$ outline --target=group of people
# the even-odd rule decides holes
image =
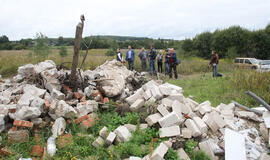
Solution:
[[[149,73],[152,77],[153,73],[155,75],[157,74],[156,69],[156,64],[157,62],[158,72],[162,73],[163,71],[162,66],[164,62],[165,67],[165,74],[168,74],[172,79],[172,73],[174,73],[175,80],[176,79],[178,79],[177,68],[177,62],[176,53],[175,53],[173,48],[167,50],[165,56],[165,60],[163,63],[163,60],[164,54],[162,50],[160,50],[157,55],[154,45],[151,45],[150,51],[148,52],[146,51],[144,47],[143,47],[138,55],[141,61],[141,69],[142,71],[146,71],[147,65],[147,60],[149,64]],[[124,62],[128,62],[128,66],[129,70],[133,71],[134,69],[135,52],[134,51],[131,47],[132,46],[128,46],[128,50],[127,50],[125,59],[124,61],[123,55],[121,52],[120,48],[117,49],[117,61],[124,63]]]

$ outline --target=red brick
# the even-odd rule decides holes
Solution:
[[[87,114],[89,115],[82,116],[75,120],[75,122],[76,124],[80,123],[85,120],[89,118],[91,115],[92,114]]]
[[[80,92],[74,92],[74,96],[76,99],[80,99],[81,97],[79,93]]]
[[[44,149],[43,149],[42,145],[34,145],[32,148],[31,153],[29,153],[33,156],[36,156],[41,157],[43,154]]]
[[[68,86],[65,85],[62,85],[62,88],[67,91],[72,92],[72,88],[71,90]]]
[[[14,126],[18,126],[32,128],[33,127],[33,123],[28,121],[20,120],[14,120],[13,124]]]
[[[71,124],[72,121],[69,119],[67,119],[66,123],[69,124]]]
[[[13,109],[9,109],[10,114],[11,113],[15,113],[16,112],[16,108],[11,108]]]
[[[82,120],[81,126],[87,129],[91,127],[93,125],[94,125],[96,120],[98,120],[98,118],[94,116],[92,116],[87,119],[83,121]]]
[[[103,101],[104,101],[105,104],[109,103],[109,98],[107,97],[105,97]]]
[[[61,149],[62,148],[63,148],[69,144],[72,144],[73,142],[73,138],[71,134],[66,134],[62,136],[58,139],[57,143],[57,147]]]

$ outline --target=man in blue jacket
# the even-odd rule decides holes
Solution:
[[[128,49],[126,53],[126,57],[125,60],[128,61],[129,70],[133,71],[134,69],[134,64],[135,56],[134,49],[133,51],[131,47],[129,44]]]
[[[171,79],[172,77],[172,70],[174,70],[174,73],[175,79],[178,79],[177,69],[177,65],[176,63],[177,59],[176,57],[176,53],[175,53],[173,48],[171,48],[168,55],[167,56],[169,59],[169,75]]]

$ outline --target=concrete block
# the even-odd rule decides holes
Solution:
[[[175,100],[174,100],[172,104],[172,111],[176,113],[180,118],[182,118],[182,114],[181,103],[179,101]]]
[[[114,132],[110,132],[106,139],[106,143],[107,145],[111,145],[115,139],[116,138],[116,134]]]
[[[130,107],[131,110],[133,111],[137,110],[142,107],[143,107],[145,102],[144,103],[144,99],[137,99]]]
[[[172,113],[168,114],[160,119],[158,121],[161,127],[168,127],[176,125],[180,125],[180,124],[182,121],[175,112],[170,112]]]
[[[202,105],[200,103],[199,108],[199,110],[200,114],[205,115],[203,114],[208,113],[212,111],[212,107],[210,105],[206,104]]]
[[[92,144],[93,146],[97,148],[103,146],[104,144],[104,139],[103,141],[102,137],[99,136]]]
[[[152,97],[151,91],[150,90],[146,90],[143,94],[143,97],[146,101]]]
[[[169,140],[165,141],[162,142],[169,148],[173,147],[172,146],[172,142]]]
[[[266,127],[269,128],[270,128],[270,112],[268,111],[266,112],[264,112],[263,115],[263,119]]]
[[[141,158],[140,157],[136,157],[132,156],[127,159],[128,160],[141,160]]]
[[[166,108],[166,107],[163,106],[165,105],[159,105],[157,108],[157,109],[162,116],[164,116],[170,113],[169,112]]]
[[[125,99],[126,102],[130,105],[132,105],[137,99],[144,98],[142,96],[144,92],[145,91],[141,88],[139,89],[132,95]]]
[[[158,100],[162,98],[163,96],[160,91],[158,86],[154,85],[153,85],[150,90],[151,90],[151,93],[154,98]]]
[[[187,155],[183,148],[181,148],[177,150],[178,157],[182,160],[190,160],[189,156]]]
[[[166,107],[169,108],[173,107],[172,106],[173,100],[167,98],[163,98],[161,101],[161,104]]]
[[[270,160],[270,156],[266,153],[262,153],[259,160]]]
[[[190,98],[186,98],[187,101],[191,103],[194,107],[195,109],[199,104],[199,103],[195,101]]]
[[[131,134],[128,129],[124,126],[120,126],[114,131],[115,133],[119,138],[121,142],[127,142],[131,136]]]
[[[152,97],[146,101],[145,104],[146,105],[153,105],[156,101],[157,100],[153,97]]]
[[[178,86],[168,83],[165,83],[161,85],[160,84],[159,88],[162,93],[162,94],[167,96],[173,93],[182,93],[182,88]]]
[[[148,124],[140,124],[140,129],[142,130],[148,128]]]
[[[170,99],[174,101],[174,100],[178,100],[181,104],[182,103],[184,102],[184,98],[183,94],[179,93],[180,94],[172,94],[168,96],[168,99]]]
[[[192,131],[190,129],[186,128],[182,128],[181,131],[183,138],[188,138],[188,139],[192,137]]]
[[[133,131],[133,132],[136,131],[136,125],[130,124],[126,124],[124,125],[130,132]]]
[[[144,120],[149,124],[147,125],[151,126],[159,121],[159,119],[163,118],[162,117],[159,113],[155,113],[155,114],[150,115]]]
[[[168,149],[168,148],[164,143],[160,143],[160,144],[154,151],[150,159],[157,160],[163,160],[164,155],[167,153]]]
[[[99,132],[99,136],[103,138],[104,139],[106,139],[109,133],[108,129],[105,125]]]
[[[202,133],[201,132],[193,120],[189,119],[188,118],[185,122],[185,126],[192,131],[192,136],[195,137],[200,136]]]
[[[207,127],[207,126],[204,122],[200,117],[193,117],[193,120],[201,132],[202,133],[207,133],[208,128]]]
[[[166,137],[180,136],[180,130],[179,126],[173,126],[169,127],[161,128],[159,129],[160,133],[160,136],[161,138]]]
[[[216,112],[211,112],[210,115],[215,122],[216,122],[219,127],[219,128],[223,128],[226,124],[222,117]]]
[[[145,156],[141,159],[144,160],[150,160],[150,158],[149,154]]]
[[[159,84],[153,80],[152,80],[150,81],[149,81],[142,86],[142,88],[144,91],[148,90],[152,90],[150,89],[153,88],[155,85],[156,87],[160,85]]]
[[[259,128],[260,133],[266,141],[269,139],[269,133],[267,128],[264,123],[260,123]]]
[[[236,132],[226,128],[225,131],[225,159],[232,160],[246,160],[246,152],[245,141],[245,137],[239,133]]]
[[[215,156],[213,151],[211,145],[208,140],[206,141],[200,142],[199,144],[199,148],[203,151],[208,155],[210,156],[210,158],[214,160],[215,158]]]

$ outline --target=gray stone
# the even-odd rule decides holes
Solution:
[[[163,105],[159,105],[157,108],[157,109],[162,116],[164,116],[168,114],[169,114],[169,112]]]
[[[161,127],[168,127],[176,125],[180,125],[180,124],[182,121],[175,112],[170,112],[172,113],[168,114],[160,119],[158,121]]]
[[[189,156],[187,155],[183,148],[181,148],[177,150],[178,157],[182,160],[190,160]]]
[[[51,60],[45,60],[44,62],[40,62],[40,63],[34,66],[34,69],[37,74],[41,73],[43,71],[51,69],[56,68],[56,64]]]
[[[114,132],[110,132],[106,139],[106,143],[107,145],[111,145],[114,141],[116,137],[116,134]]]
[[[160,143],[160,145],[154,150],[153,154],[152,154],[150,159],[157,160],[163,160],[164,155],[167,153],[168,149],[168,148],[164,143]]]
[[[38,97],[35,97],[31,103],[30,107],[34,107],[37,108],[42,112],[43,112],[44,102],[44,100]]]
[[[105,125],[99,132],[99,136],[105,139],[106,139],[109,133],[108,129]]]
[[[192,131],[192,135],[193,137],[197,137],[201,135],[202,134],[197,126],[193,120],[189,119],[188,118],[185,122],[185,126]]]
[[[100,147],[104,145],[104,140],[99,136],[92,144],[93,146],[97,148]]]
[[[133,131],[133,132],[136,131],[136,125],[130,124],[126,124],[124,125],[130,132]]]
[[[38,125],[42,124],[43,121],[42,118],[35,118],[31,119],[31,121],[34,125]]]
[[[140,129],[142,130],[148,128],[148,124],[140,124]]]
[[[150,115],[144,120],[149,124],[147,125],[151,126],[159,121],[159,119],[163,118],[162,117],[159,113],[155,113],[155,114]]]
[[[188,139],[192,137],[192,131],[190,129],[186,128],[182,128],[181,131],[183,138],[188,138]]]
[[[144,106],[144,102],[145,104],[144,99],[137,99],[130,107],[131,110],[134,111],[139,109]]]
[[[15,112],[15,118],[19,120],[26,120],[36,118],[40,116],[41,115],[41,111],[37,108],[30,107],[26,106],[23,106],[23,107]]]
[[[131,105],[138,99],[142,98],[142,96],[144,92],[145,91],[141,88],[139,89],[132,95],[125,99],[128,104]]]
[[[66,103],[66,102],[62,100],[58,102],[56,101],[54,101],[51,105],[49,115],[54,119],[56,119],[60,117],[71,118],[78,116],[78,114],[76,110],[71,106]]]
[[[128,129],[124,126],[120,126],[114,131],[117,136],[117,138],[118,136],[121,142],[126,142],[130,139],[131,135],[131,134]]]
[[[75,110],[79,113],[79,117],[86,115],[89,113],[93,112],[97,110],[98,110],[98,102],[97,102],[93,100],[88,100],[85,102],[78,103],[76,107],[75,106]]]
[[[201,132],[202,133],[207,133],[208,128],[207,127],[207,126],[204,122],[200,117],[193,117],[193,120]]]
[[[36,96],[42,98],[43,98],[46,92],[46,91],[45,89],[41,89],[36,87],[32,85],[26,84],[23,88],[24,93],[26,93],[36,97]]]
[[[180,136],[180,130],[179,126],[172,126],[170,127],[160,128],[160,136],[161,138],[166,137]]]
[[[51,96],[53,99],[64,100],[65,99],[65,95],[61,92],[59,90],[53,89],[52,88]]]
[[[51,135],[55,138],[57,138],[57,137],[62,135],[64,132],[66,128],[66,122],[64,118],[60,117],[61,118],[57,118],[54,123],[51,130],[53,135]]]

